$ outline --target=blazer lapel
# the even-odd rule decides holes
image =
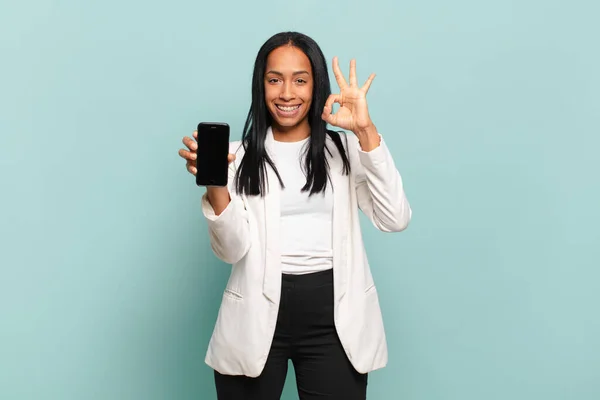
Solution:
[[[349,249],[347,249],[348,243],[349,216],[348,211],[348,206],[351,186],[347,175],[343,175],[343,163],[335,145],[328,135],[327,140],[327,144],[333,156],[326,153],[330,167],[330,174],[333,191],[333,209],[332,234],[333,256],[334,282],[334,291],[335,301],[339,302],[346,292],[346,287],[348,279],[347,257]],[[342,142],[345,139],[342,133]]]
[[[281,285],[281,254],[279,237],[280,225],[280,192],[281,190],[277,176],[273,170],[268,165],[266,166],[268,183],[266,186],[268,190],[264,198],[265,232],[266,236],[265,261],[265,269],[263,285],[263,293],[272,302],[277,303],[280,297]],[[265,147],[272,160],[276,163],[276,155],[273,150],[274,140],[272,130],[269,126],[265,142]]]

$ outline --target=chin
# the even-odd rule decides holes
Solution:
[[[294,127],[300,124],[304,119],[305,118],[290,120],[291,119],[286,119],[274,118],[274,122],[278,125],[282,127],[286,127],[289,128]]]

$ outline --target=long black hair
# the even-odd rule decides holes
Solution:
[[[284,184],[272,160],[268,155],[265,146],[267,130],[273,121],[265,103],[264,78],[268,55],[277,48],[288,45],[294,46],[304,52],[310,61],[313,72],[313,85],[312,102],[308,117],[311,133],[305,159],[306,183],[301,191],[310,191],[310,195],[325,191],[329,177],[329,166],[325,155],[325,151],[332,155],[326,144],[326,137],[330,136],[343,160],[343,174],[350,174],[350,164],[339,133],[328,129],[321,116],[325,103],[331,92],[330,82],[325,58],[318,44],[308,36],[297,32],[283,32],[274,35],[263,44],[256,57],[252,81],[252,103],[245,124],[242,139],[245,152],[235,177],[237,191],[242,194],[251,195],[262,195],[266,193],[267,165],[274,170],[283,188]]]

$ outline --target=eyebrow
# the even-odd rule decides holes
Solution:
[[[304,70],[300,70],[302,71],[295,71],[293,74],[293,76],[304,74],[310,75],[309,74],[309,72]],[[271,70],[266,73],[268,74],[273,74],[281,76],[283,76],[283,73],[273,70]]]

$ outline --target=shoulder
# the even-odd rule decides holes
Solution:
[[[327,136],[327,144],[335,145],[334,140],[332,136],[338,136],[344,149],[347,153],[356,151],[358,147],[358,140],[356,136],[352,132],[329,130],[329,134]]]
[[[358,160],[358,150],[360,147],[357,136],[353,132],[339,131],[329,131],[333,134],[338,136],[350,164],[351,169],[357,164]],[[327,138],[328,149],[336,153],[340,150],[336,144],[335,146],[334,140],[329,134]]]
[[[245,151],[245,149],[242,141],[238,140],[239,141],[234,141],[230,142],[229,147],[229,152],[230,154],[234,154],[236,156],[236,160],[233,164],[237,166],[241,161],[244,155]]]
[[[229,153],[238,155],[239,154],[243,154],[244,149],[242,143],[242,141],[238,140],[237,141],[233,141],[229,143]]]
[[[238,168],[241,162],[244,155],[244,147],[242,141],[238,140],[239,141],[231,141],[229,144],[229,154],[234,154],[235,156],[235,161],[230,164],[230,169],[234,170],[235,172]]]

